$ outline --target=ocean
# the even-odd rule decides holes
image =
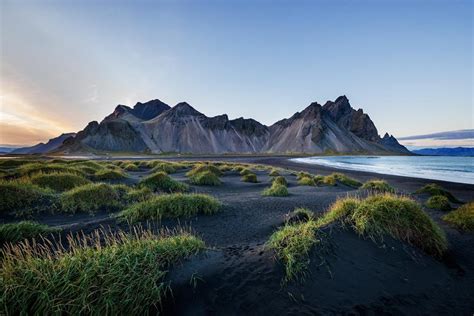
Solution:
[[[395,175],[436,180],[441,180],[460,183],[474,184],[474,157],[423,156],[343,156],[323,157],[319,156],[315,157],[295,158],[290,160],[302,163],[314,164],[341,169],[363,171],[391,175]]]

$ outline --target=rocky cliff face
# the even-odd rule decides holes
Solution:
[[[306,153],[326,153],[324,152],[381,154],[394,153],[410,153],[392,136],[380,137],[374,124],[368,115],[361,110],[354,110],[345,96],[341,96],[333,102],[329,101],[323,106],[314,102],[301,112],[295,113],[292,117],[279,121],[268,127],[252,119],[241,118],[230,120],[226,114],[209,118],[183,101],[172,108],[157,99],[144,103],[138,103],[132,108],[122,105],[117,106],[114,112],[105,118],[101,123],[92,122],[74,138],[65,143],[60,149],[65,152],[92,151],[150,152],[154,153],[169,152],[218,154],[223,153],[255,153],[260,152],[283,153],[287,152]]]

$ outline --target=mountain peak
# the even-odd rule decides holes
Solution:
[[[158,99],[154,99],[144,103],[139,102],[135,105],[133,109],[132,114],[141,119],[145,120],[149,120],[157,116],[165,111],[170,109],[169,105],[163,102]]]
[[[172,108],[172,111],[180,115],[202,115],[202,114],[186,102],[180,102]]]

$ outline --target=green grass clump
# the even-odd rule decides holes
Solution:
[[[69,247],[58,246],[49,248],[30,243],[21,243],[3,250],[1,261],[0,278],[2,282],[2,294],[0,301],[3,312],[7,315],[26,315],[30,314],[47,315],[141,315],[159,311],[160,306],[170,293],[169,283],[166,279],[167,272],[172,265],[205,249],[205,245],[202,240],[186,232],[163,235],[154,235],[150,232],[136,229],[130,234],[120,232],[115,234],[98,231],[90,235],[68,236]]]
[[[387,181],[381,180],[371,180],[366,182],[365,182],[361,188],[364,189],[374,192],[379,193],[395,193],[395,189],[386,182]]]
[[[216,174],[209,171],[202,171],[204,172],[197,173],[190,177],[190,181],[192,184],[199,185],[217,186],[221,184],[221,182],[219,178]]]
[[[298,184],[300,185],[307,186],[315,186],[316,184],[316,183],[313,177],[308,177],[304,176],[306,177],[302,177],[298,180]]]
[[[303,171],[299,172],[296,174],[297,180],[299,180],[305,177],[311,178],[314,176],[312,175],[311,174],[307,172],[301,172]]]
[[[94,175],[94,179],[101,181],[108,180],[117,180],[121,179],[126,178],[126,174],[120,169],[113,169],[115,170],[109,169],[98,170]]]
[[[474,202],[470,202],[463,205],[457,209],[451,212],[444,216],[443,215],[443,219],[447,222],[457,228],[466,231],[474,231]]]
[[[59,164],[47,163],[37,162],[23,165],[17,168],[16,175],[19,176],[30,176],[37,173],[71,173],[83,176],[84,172],[78,169],[73,166],[65,164]]]
[[[343,174],[339,173],[334,173],[328,177],[333,177],[337,182],[350,187],[359,188],[363,184],[358,181]]]
[[[424,193],[433,196],[439,195],[444,196],[448,198],[450,202],[456,203],[460,203],[460,201],[456,198],[449,192],[440,186],[434,183],[430,184],[428,184],[423,187],[415,192],[417,194],[422,194]]]
[[[371,196],[362,200],[351,198],[342,199],[333,204],[329,211],[318,221],[321,226],[337,220],[350,224],[358,234],[364,235],[372,239],[383,239],[383,235],[388,235],[396,239],[406,242],[419,248],[429,254],[436,256],[442,256],[447,249],[447,242],[445,234],[437,224],[425,213],[417,202],[406,197],[402,197],[389,194]]]
[[[288,183],[285,177],[281,176],[277,176],[272,179],[272,184],[276,183],[277,184],[281,185],[288,186]]]
[[[76,174],[66,173],[38,173],[31,176],[30,181],[32,184],[37,185],[44,188],[48,188],[60,192],[69,190],[75,187],[90,183],[90,181],[83,177]]]
[[[258,182],[257,175],[254,173],[246,173],[241,177],[241,181],[245,182],[256,183]]]
[[[222,172],[222,173],[230,171],[233,169],[231,165],[225,164],[222,165],[217,168]]]
[[[187,192],[189,189],[188,185],[175,180],[170,177],[167,173],[163,171],[158,172],[154,173],[145,178],[140,181],[139,186],[147,187],[154,191],[160,191],[169,193],[178,192]]]
[[[216,213],[219,209],[221,205],[218,200],[208,195],[198,194],[177,194],[168,194],[156,196],[150,199],[133,205],[121,212],[119,216],[129,221],[134,222],[144,220],[160,220],[163,218],[189,217],[199,214],[205,214],[207,215]]]
[[[306,208],[296,208],[294,211],[287,215],[287,218],[286,222],[292,224],[290,223],[299,222],[306,222],[314,219],[314,215],[312,211]]]
[[[43,236],[59,231],[58,229],[52,228],[46,225],[43,225],[36,222],[28,221],[22,221],[17,223],[1,224],[0,227],[0,244],[7,243],[16,243],[22,240],[27,239],[35,238],[43,235]]]
[[[252,174],[253,172],[248,168],[244,168],[239,172],[241,176],[247,175],[248,174]]]
[[[444,211],[448,211],[451,210],[451,206],[447,197],[445,196],[440,195],[436,195],[431,197],[426,201],[425,206],[432,209],[436,209]]]
[[[267,244],[270,249],[274,250],[278,258],[282,261],[285,266],[286,282],[296,278],[304,277],[305,271],[310,263],[309,254],[312,248],[321,242],[317,235],[317,224],[312,220],[308,220],[310,221],[291,224],[287,224],[283,227],[272,234]]]
[[[153,192],[150,188],[146,187],[143,187],[139,188],[135,188],[130,190],[125,194],[124,199],[126,203],[135,203],[144,201],[149,199],[153,197],[154,196]]]
[[[139,170],[138,166],[136,164],[130,163],[126,165],[122,168],[128,171],[135,171]]]
[[[176,173],[176,169],[173,165],[172,163],[161,162],[161,163],[156,164],[152,171],[153,172],[157,172],[162,171],[168,174]]]
[[[289,195],[287,187],[284,185],[274,182],[269,188],[265,189],[262,193],[263,196],[269,196],[282,197],[287,196]]]
[[[57,200],[57,199],[52,190],[42,188],[32,184],[13,180],[9,181],[0,180],[0,214],[16,213],[22,215],[22,214],[49,210],[50,211],[54,210]]]
[[[104,168],[103,165],[95,161],[90,161],[82,161],[72,162],[71,165],[77,168],[87,168],[90,170],[95,170],[95,172],[100,170]]]
[[[213,165],[205,164],[196,164],[191,170],[186,173],[187,178],[188,177],[191,177],[199,173],[201,173],[205,171],[208,171],[213,173],[217,176],[219,177],[222,176],[222,171],[217,167]]]
[[[269,176],[274,177],[280,176],[280,172],[279,174],[278,170],[274,169],[271,169],[269,173]]]
[[[84,212],[93,213],[103,210],[110,211],[115,211],[121,208],[120,196],[113,186],[103,183],[90,183],[65,192],[60,196],[61,206],[61,210],[68,213]]]

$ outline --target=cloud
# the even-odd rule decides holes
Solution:
[[[17,145],[33,145],[40,142],[44,142],[49,139],[58,136],[59,134],[53,132],[35,128],[33,127],[27,127],[11,124],[4,122],[0,122],[0,144]]]

